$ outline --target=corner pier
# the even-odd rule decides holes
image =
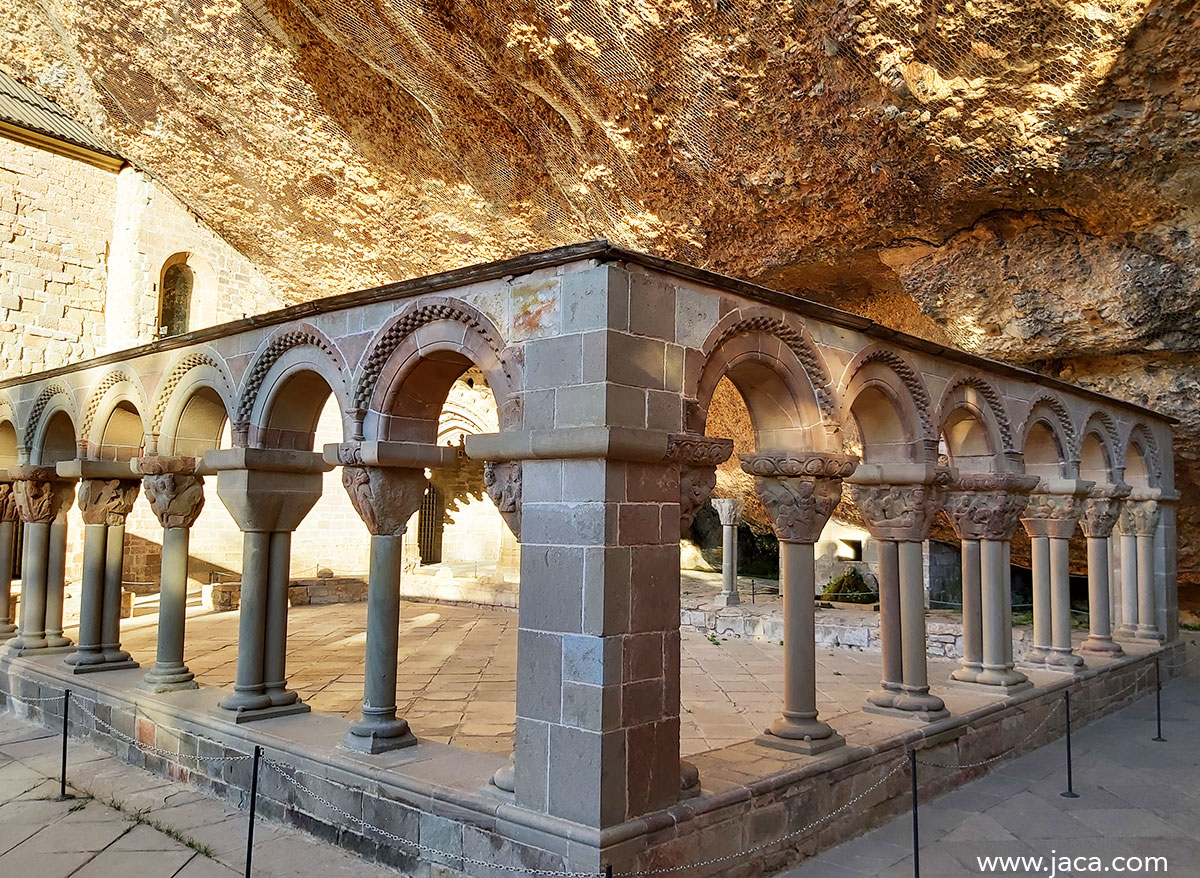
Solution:
[[[212,770],[187,757],[245,753],[256,743],[337,808],[407,839],[450,838],[452,870],[489,874],[468,860],[551,870],[651,869],[726,858],[695,875],[763,871],[863,830],[902,807],[906,780],[888,773],[910,747],[936,749],[939,762],[969,763],[1047,742],[1061,732],[1055,705],[1070,688],[1082,723],[1152,688],[1155,656],[1167,675],[1182,657],[1177,624],[1172,420],[1138,406],[886,329],[864,318],[707,272],[594,242],[321,300],[0,384],[0,478],[26,531],[19,626],[0,646],[0,686],[18,698],[49,697],[69,686],[90,707],[75,727],[129,759],[239,802],[249,782],[237,761]],[[714,468],[732,455],[730,439],[705,435],[715,386],[727,377],[743,397],[754,425],[754,454],[741,459],[770,510],[790,584],[811,589],[812,541],[846,493],[882,547],[879,687],[862,691],[862,709],[828,720],[812,676],[812,614],[804,600],[789,603],[779,720],[758,739],[680,760],[680,524],[711,498]],[[432,471],[451,458],[437,443],[437,417],[451,384],[470,367],[480,370],[497,400],[499,432],[468,436],[463,453],[488,467],[492,496],[522,547],[513,761],[423,740],[420,719],[405,717],[390,694],[400,570],[393,550]],[[292,532],[318,499],[327,469],[337,468],[372,541],[363,714],[356,724],[311,710],[287,684],[287,580]],[[188,535],[212,486],[245,536],[237,683],[230,692],[192,680],[182,602],[189,572]],[[125,657],[108,620],[113,597],[100,571],[121,568],[116,540],[138,481],[164,531],[159,655]],[[919,548],[935,518],[950,514],[963,540],[970,648],[954,685],[928,669]],[[276,778],[263,788],[264,813],[381,859],[427,871],[430,859],[385,838],[365,836]],[[91,532],[86,634],[74,645],[62,634],[66,524],[80,478]],[[1022,522],[1036,543],[1035,648],[1016,671],[1003,571]],[[1062,633],[1069,539],[1082,540],[1086,532],[1092,632],[1078,656]],[[330,396],[341,414],[342,441],[318,449],[314,425]],[[843,806],[870,788],[872,807],[843,821]],[[99,507],[100,479],[115,483],[110,506]],[[232,447],[221,446],[220,419],[229,422]],[[48,720],[52,703],[29,710]],[[935,781],[961,783],[970,770]]]

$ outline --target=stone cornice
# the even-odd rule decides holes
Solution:
[[[853,474],[859,465],[859,457],[820,452],[791,452],[781,451],[740,455],[741,468],[749,474],[761,477],[808,477],[842,480]]]

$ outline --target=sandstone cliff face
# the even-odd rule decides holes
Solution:
[[[818,0],[814,3],[632,0],[288,0],[163,4],[143,0],[11,0],[0,12],[0,62],[16,76],[74,110],[172,189],[296,300],[585,238],[602,237],[838,304],[931,338],[1043,368],[1154,405],[1185,420],[1179,435],[1185,576],[1200,579],[1194,544],[1200,408],[1195,395],[1200,263],[1195,238],[1200,207],[1200,18],[1195,0],[945,0]]]

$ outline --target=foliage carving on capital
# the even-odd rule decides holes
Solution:
[[[835,477],[791,476],[755,476],[756,490],[770,517],[778,539],[784,542],[815,543],[841,499],[841,479]]]
[[[17,522],[20,518],[12,483],[0,483],[0,521]]]
[[[1029,493],[1038,483],[1038,477],[999,473],[963,474],[946,494],[945,508],[959,539],[1010,540],[1029,501]]]
[[[486,491],[515,537],[520,541],[521,525],[522,470],[520,461],[484,461],[483,478]]]
[[[853,474],[859,463],[859,458],[853,456],[818,452],[776,453],[748,454],[740,456],[741,468],[746,472],[757,477],[808,477],[840,480]]]
[[[1075,531],[1083,511],[1083,502],[1080,497],[1068,494],[1055,494],[1042,491],[1036,491],[1030,495],[1028,504],[1022,514],[1021,521],[1029,537],[1044,537],[1070,539]]]
[[[103,525],[116,526],[123,525],[128,514],[132,511],[140,486],[139,479],[84,479],[80,482],[77,500],[84,523],[88,525]]]
[[[1158,500],[1152,499],[1146,500],[1128,500],[1123,504],[1119,513],[1119,523],[1122,533],[1129,535],[1144,536],[1153,536],[1157,528],[1160,513]]]
[[[31,466],[11,469],[10,474],[13,478],[13,496],[21,519],[25,524],[40,523],[52,523],[69,508],[74,498],[74,484],[58,479],[54,466]]]
[[[904,541],[922,541],[927,538],[933,521],[943,505],[946,490],[951,479],[950,472],[942,469],[932,482],[905,484],[850,484],[851,496],[871,535],[877,539]]]
[[[428,487],[424,468],[345,465],[342,469],[342,481],[353,505],[373,536],[401,536],[406,530],[408,521],[420,506]]]
[[[163,528],[191,528],[204,507],[203,478],[195,473],[196,460],[192,457],[155,456],[138,458],[138,468],[143,474],[142,485],[147,501]]]
[[[717,513],[721,526],[737,527],[741,522],[741,517],[744,507],[744,500],[740,498],[712,498],[710,502]]]
[[[1083,504],[1083,513],[1080,524],[1086,537],[1105,538],[1109,537],[1117,522],[1120,512],[1121,501],[1129,496],[1131,489],[1128,485],[1099,485],[1090,490]]]

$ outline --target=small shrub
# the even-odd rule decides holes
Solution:
[[[864,604],[876,603],[879,594],[870,587],[857,567],[848,567],[837,577],[828,583],[822,594],[822,600]]]

